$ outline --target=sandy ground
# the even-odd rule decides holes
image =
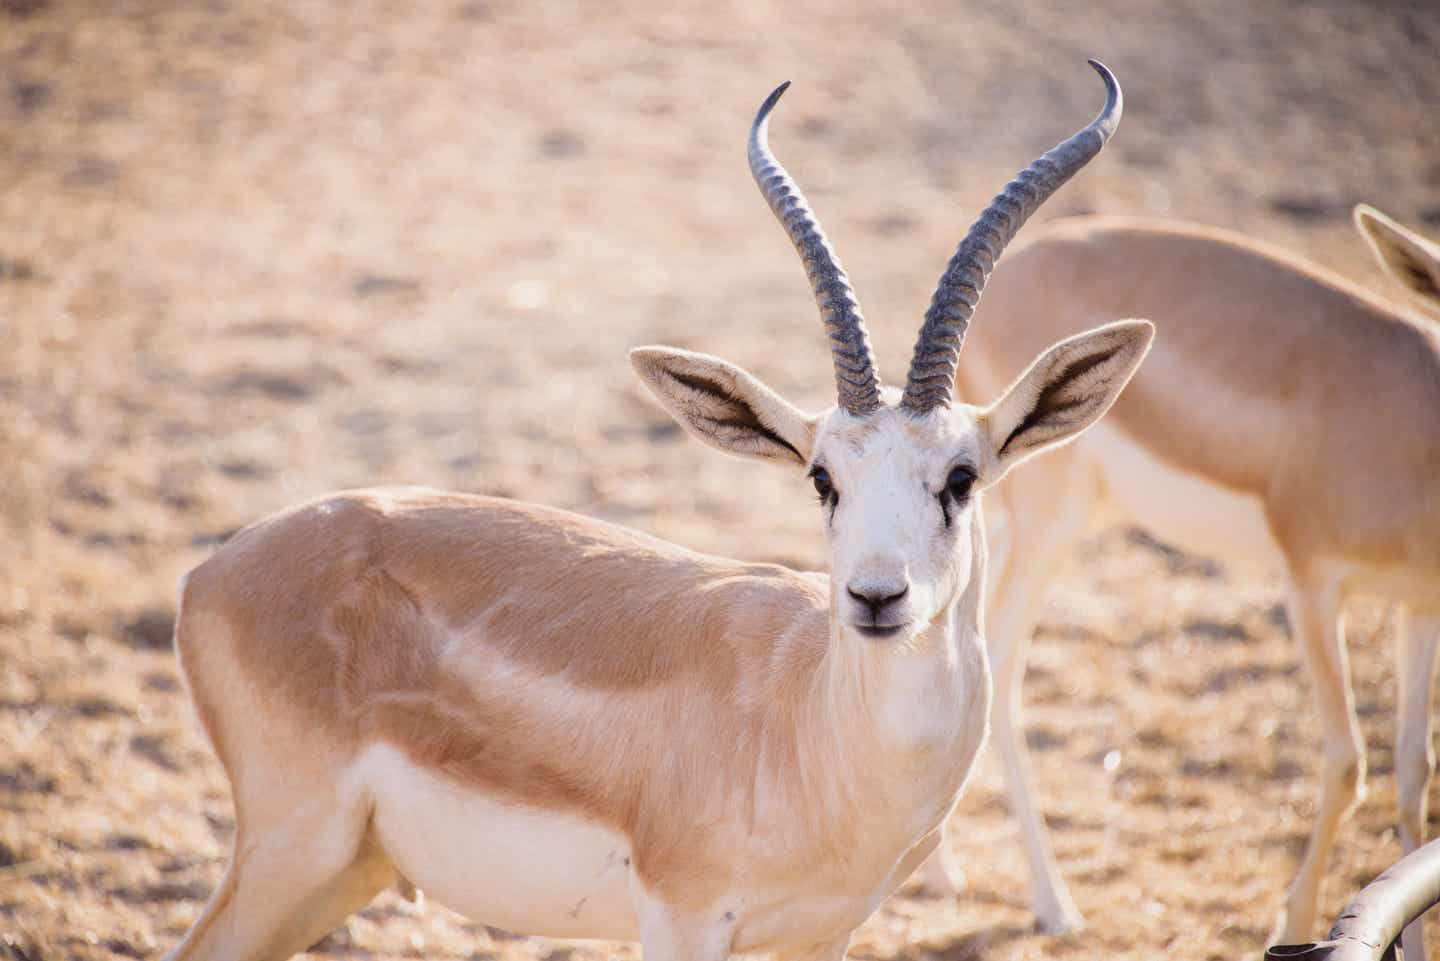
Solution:
[[[831,402],[825,347],[800,269],[747,177],[742,139],[755,106],[778,80],[796,82],[774,124],[773,143],[809,191],[861,291],[890,380],[903,371],[918,318],[946,258],[979,207],[1020,165],[1092,116],[1101,93],[1083,58],[1104,58],[1124,82],[1128,106],[1117,141],[1038,218],[1092,210],[1169,215],[1234,226],[1289,245],[1362,280],[1377,279],[1348,223],[1350,205],[1367,200],[1418,226],[1440,229],[1440,9],[1428,3],[1212,3],[1199,0],[906,4],[903,11],[752,1],[602,6],[449,0],[436,4],[0,1],[0,863],[0,956],[29,961],[155,956],[178,939],[221,874],[233,825],[225,780],[193,724],[168,645],[175,580],[238,525],[333,487],[408,481],[524,497],[628,523],[700,549],[814,567],[821,561],[818,516],[804,480],[708,452],[686,441],[633,384],[624,349],[656,340],[728,355],[808,407]],[[897,897],[858,933],[853,957],[1008,961],[1044,957],[1216,959],[1255,956],[1276,915],[1314,810],[1317,726],[1279,608],[1275,578],[1177,554],[1114,522],[1100,522],[1048,609],[1027,682],[1031,737],[1059,857],[1091,929],[1055,939],[1030,931],[1024,870],[993,763],[984,762],[954,822],[970,888],[958,901]],[[317,947],[315,956],[530,959],[635,957],[635,950],[516,937],[387,895]],[[1389,760],[1394,696],[1385,613],[1376,607],[1351,622],[1358,702],[1371,750],[1371,799],[1341,835],[1326,910],[1397,857]]]

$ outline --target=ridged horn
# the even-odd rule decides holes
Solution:
[[[787,232],[804,265],[830,341],[840,406],[855,416],[869,414],[881,406],[879,377],[860,306],[843,268],[799,188],[769,149],[767,133],[770,113],[789,86],[788,81],[774,90],[762,105],[751,128],[748,145],[749,166],[753,176],[772,211]]]
[[[1105,83],[1108,99],[1098,116],[1089,125],[1048,151],[1024,170],[996,196],[967,233],[938,283],[918,338],[901,403],[907,409],[920,413],[952,405],[958,357],[968,325],[995,261],[1023,224],[1054,193],[1097,154],[1117,128],[1123,109],[1123,96],[1115,77],[1107,67],[1094,59],[1088,61]]]

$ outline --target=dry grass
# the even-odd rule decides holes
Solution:
[[[819,559],[816,517],[801,481],[690,446],[632,384],[623,349],[654,340],[725,353],[811,407],[827,402],[826,352],[798,268],[748,180],[741,143],[752,110],[776,80],[797,82],[775,122],[774,143],[809,189],[862,292],[887,369],[899,371],[933,281],[973,213],[1021,164],[1092,115],[1101,93],[1083,58],[1105,58],[1124,81],[1129,108],[1116,144],[1045,212],[1154,212],[1241,227],[1373,280],[1348,223],[1349,205],[1367,199],[1412,222],[1440,227],[1440,18],[1433,5],[1112,0],[1101,9],[1034,0],[965,9],[931,0],[882,13],[815,2],[599,6],[460,1],[434,4],[0,1],[0,436],[6,482],[0,492],[0,958],[151,957],[179,937],[219,875],[232,825],[225,782],[190,721],[166,637],[175,578],[236,526],[299,498],[340,486],[403,481],[511,494],[620,520],[702,549],[813,566]],[[859,933],[856,958],[1229,958],[1257,953],[1278,909],[1312,812],[1317,758],[1316,722],[1276,607],[1277,584],[1261,574],[1184,563],[1111,525],[1096,535],[1049,608],[1027,686],[1039,772],[1062,864],[1095,929],[1058,940],[1029,932],[1023,869],[994,768],[987,764],[962,803],[956,830],[972,886],[960,903],[897,897]],[[1358,696],[1371,753],[1372,800],[1342,835],[1326,909],[1394,858],[1389,645],[1379,612],[1363,611],[1353,625]],[[387,896],[321,945],[320,957],[599,958],[611,951],[508,936]]]

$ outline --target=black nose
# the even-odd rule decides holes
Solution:
[[[862,592],[847,587],[848,594],[857,601],[868,606],[873,616],[878,617],[881,611],[887,606],[904,598],[908,593],[908,584],[896,593],[887,593],[885,589],[873,589]]]

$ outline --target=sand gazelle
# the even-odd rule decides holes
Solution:
[[[347,492],[301,506],[242,530],[186,579],[176,646],[197,710],[230,779],[236,810],[235,858],[212,899],[173,958],[279,959],[304,948],[394,880],[405,879],[473,918],[523,932],[565,937],[640,939],[646,959],[720,960],[733,951],[770,951],[797,958],[841,959],[851,932],[932,850],[985,735],[990,685],[980,625],[985,559],[979,495],[1021,460],[1072,437],[1104,414],[1144,355],[1153,330],[1145,321],[1116,323],[1052,346],[989,408],[954,403],[951,387],[963,331],[994,257],[1034,209],[1097,153],[1120,119],[1120,92],[1109,72],[1097,64],[1109,96],[1097,119],[1031,165],[988,207],[950,262],[922,329],[904,392],[881,388],[864,323],[847,279],[799,191],[767,148],[767,119],[784,86],[764,103],[749,137],[751,171],[803,260],[831,341],[839,404],[822,415],[803,414],[743,370],[713,357],[657,346],[631,353],[641,379],[685,428],[708,445],[806,473],[820,495],[830,577],[699,555],[633,531],[547,508],[491,498],[408,489]]]
[[[992,524],[1006,517],[1005,537],[997,536],[988,610],[989,650],[996,687],[992,724],[1029,859],[1038,921],[1053,930],[1080,921],[1054,862],[1036,803],[1020,717],[1020,687],[1030,638],[1058,561],[1084,531],[1101,494],[1162,539],[1205,553],[1276,563],[1288,573],[1288,613],[1313,685],[1324,732],[1323,790],[1309,847],[1289,894],[1283,934],[1290,941],[1310,936],[1322,877],[1337,826],[1361,793],[1365,765],[1348,674],[1341,615],[1346,599],[1361,592],[1392,599],[1408,609],[1396,656],[1399,710],[1395,763],[1401,808],[1400,833],[1407,851],[1421,842],[1432,762],[1427,712],[1440,613],[1440,331],[1406,304],[1389,302],[1326,270],[1235,234],[1196,225],[1087,217],[1058,223],[1009,254],[986,290],[986,322],[972,335],[958,381],[969,392],[1006,384],[1010,368],[1030,348],[1111,316],[1148,315],[1160,328],[1154,351],[1103,424],[1066,449],[1013,476],[989,496]],[[1367,207],[1359,207],[1356,222],[1390,274],[1440,309],[1440,249]]]

